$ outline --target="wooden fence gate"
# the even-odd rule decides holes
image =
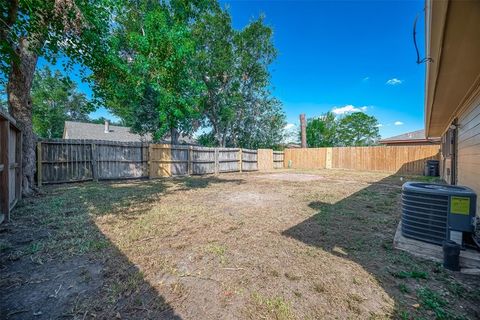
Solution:
[[[22,196],[22,137],[21,130],[17,127],[14,119],[0,111],[0,223],[4,221],[9,221],[11,210]]]

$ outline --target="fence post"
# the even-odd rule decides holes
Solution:
[[[243,157],[242,148],[239,148],[239,172],[242,172],[243,162]]]
[[[188,175],[192,175],[193,171],[192,160],[193,154],[193,147],[191,146],[189,146],[188,151],[188,161],[187,165],[188,169]]]
[[[16,173],[16,192],[17,198],[18,200],[22,199],[22,178],[23,172],[22,159],[22,133],[21,131],[17,131],[16,136],[16,144],[15,159],[17,164]]]
[[[333,158],[332,157],[333,151],[332,147],[327,147],[326,150],[326,169],[332,169]]]
[[[38,142],[37,145],[37,184],[39,188],[42,184],[42,142]]]
[[[219,152],[218,148],[215,148],[215,158],[214,162],[215,166],[214,164],[215,170],[214,168],[214,173],[217,174],[219,173]]]
[[[153,147],[151,143],[148,146],[148,158],[147,165],[148,175],[149,179],[152,179],[152,159]]]
[[[95,143],[92,143],[91,146],[91,159],[92,173],[92,177],[94,181],[98,181],[98,173],[97,160],[97,156],[96,147]]]

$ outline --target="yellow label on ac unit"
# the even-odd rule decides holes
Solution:
[[[455,196],[450,198],[450,212],[453,214],[469,215],[470,211],[470,198],[466,197],[455,197]]]

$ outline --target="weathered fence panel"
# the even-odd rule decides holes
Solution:
[[[257,150],[243,149],[242,150],[242,171],[257,171],[258,169],[258,164],[257,159],[258,161],[257,154]]]
[[[326,167],[326,148],[299,148],[297,149],[285,149],[284,154],[284,168],[309,169],[322,169]]]
[[[118,142],[94,140],[72,140],[54,139],[39,142],[37,148],[37,162],[38,182],[40,186],[43,183],[59,183],[95,180],[139,178],[148,176],[148,150],[146,145],[141,143],[127,142]]]
[[[282,151],[273,151],[273,168],[276,169],[284,168],[284,152]]]
[[[285,149],[284,161],[285,167],[308,169],[322,169],[326,167],[331,168],[371,171],[384,171],[408,174],[422,174],[424,169],[425,160],[438,160],[439,154],[439,145],[427,145],[425,146],[382,146],[360,147],[345,147],[323,148],[299,149]]]
[[[171,176],[179,176],[188,175],[189,150],[189,146],[185,146],[171,145]]]
[[[107,143],[92,144],[91,148],[93,165],[93,175],[98,179],[110,179],[133,178],[139,178],[148,176],[148,148],[146,144],[136,143],[112,142]]]
[[[7,221],[10,219],[10,211],[21,198],[22,192],[22,153],[21,149],[22,145],[22,137],[21,130],[17,127],[14,119],[0,111],[0,222]]]
[[[241,170],[239,165],[240,161],[239,157],[240,149],[236,148],[216,148],[218,151],[218,172],[220,173],[233,172],[237,172]]]
[[[203,147],[193,147],[191,150],[192,154],[191,158],[192,164],[192,174],[197,175],[210,174],[214,174],[216,169],[216,154],[215,149],[211,148]]]
[[[92,144],[84,140],[78,140],[66,142],[64,140],[40,141],[37,150],[37,168],[39,173],[38,178],[38,183],[59,183],[81,181],[93,180],[92,161]]]

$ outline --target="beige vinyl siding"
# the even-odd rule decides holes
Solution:
[[[458,184],[467,186],[475,190],[480,199],[480,93],[475,98],[468,109],[459,116],[458,121]],[[480,215],[480,201],[477,201],[477,215]]]

